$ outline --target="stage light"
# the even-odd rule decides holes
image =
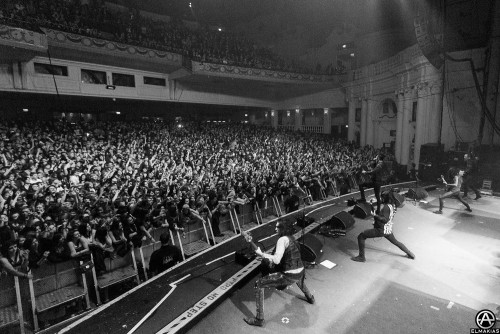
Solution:
[[[120,111],[116,111],[116,114],[119,115],[122,113]]]
[[[23,108],[22,110],[23,112],[27,112],[30,110],[26,108]]]
[[[192,3],[190,1],[189,6],[191,9],[192,7]]]
[[[343,48],[345,49],[347,46],[346,44],[343,44],[342,47]]]
[[[178,128],[182,128],[182,124],[178,124]]]
[[[218,28],[218,31],[221,32],[222,30],[222,28]]]
[[[344,126],[347,128],[350,126],[346,125]]]
[[[350,56],[353,57],[356,55],[353,53],[351,53]]]
[[[248,117],[248,114],[245,114],[245,117]]]

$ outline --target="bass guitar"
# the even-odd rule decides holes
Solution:
[[[253,241],[253,238],[250,233],[245,231],[241,231],[242,236],[244,237],[246,241],[250,244],[254,252],[259,248]],[[266,258],[263,257],[262,260],[263,263],[266,264],[269,269],[270,269],[274,268],[275,264],[270,260]]]

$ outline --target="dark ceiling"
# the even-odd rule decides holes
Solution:
[[[129,7],[142,9],[214,26],[218,26],[248,34],[257,42],[266,45],[274,43],[273,39],[283,38],[283,31],[277,31],[281,28],[285,30],[305,28],[306,38],[312,47],[321,47],[327,37],[331,36],[333,31],[341,33],[354,27],[358,35],[389,29],[404,31],[415,42],[413,20],[417,15],[426,15],[434,25],[433,30],[439,33],[443,21],[440,17],[445,16],[445,38],[447,51],[460,50],[485,46],[488,40],[492,6],[495,0],[168,0],[109,0]],[[269,17],[269,13],[278,14],[279,26],[277,30],[275,20],[262,22],[254,19],[258,17]],[[258,22],[258,26],[251,26],[252,22]]]

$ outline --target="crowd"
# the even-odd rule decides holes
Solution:
[[[86,1],[76,0],[42,0],[38,1],[30,0],[5,0],[0,3],[0,22],[32,29],[39,27],[49,28],[97,38],[109,39],[122,43],[177,53],[197,61],[265,69],[305,73],[328,74],[339,74],[344,72],[345,68],[328,66],[322,72],[319,68],[315,70],[296,62],[289,62],[278,56],[268,49],[259,47],[253,42],[245,37],[228,32],[209,29],[208,27],[188,28],[183,21],[172,18],[168,20],[156,20],[140,14],[140,10],[132,9],[122,12],[108,8],[103,0],[90,0]]]
[[[0,240],[2,255],[14,267],[25,273],[31,268],[42,265],[44,261],[58,262],[92,253],[97,271],[104,272],[103,259],[107,256],[124,256],[133,246],[137,247],[147,240],[155,241],[150,229],[161,226],[182,231],[190,222],[203,220],[211,224],[215,235],[221,235],[218,225],[220,218],[226,214],[230,206],[264,201],[267,196],[302,194],[309,188],[314,199],[320,198],[320,188],[329,194],[346,179],[345,174],[368,162],[377,152],[371,148],[359,148],[344,142],[335,142],[323,135],[288,132],[236,123],[188,123],[180,128],[177,123],[153,122],[136,123],[120,122],[68,122],[63,119],[55,121],[5,121],[0,123]]]

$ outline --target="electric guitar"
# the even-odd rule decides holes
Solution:
[[[241,233],[242,235],[245,239],[251,246],[254,252],[259,248],[253,241],[253,238],[250,233],[242,230]],[[276,265],[272,261],[266,258],[262,257],[262,262],[266,264],[269,268],[272,268]]]
[[[443,175],[441,175],[440,178],[436,179],[441,182],[446,186],[447,186],[449,185],[445,179]]]

